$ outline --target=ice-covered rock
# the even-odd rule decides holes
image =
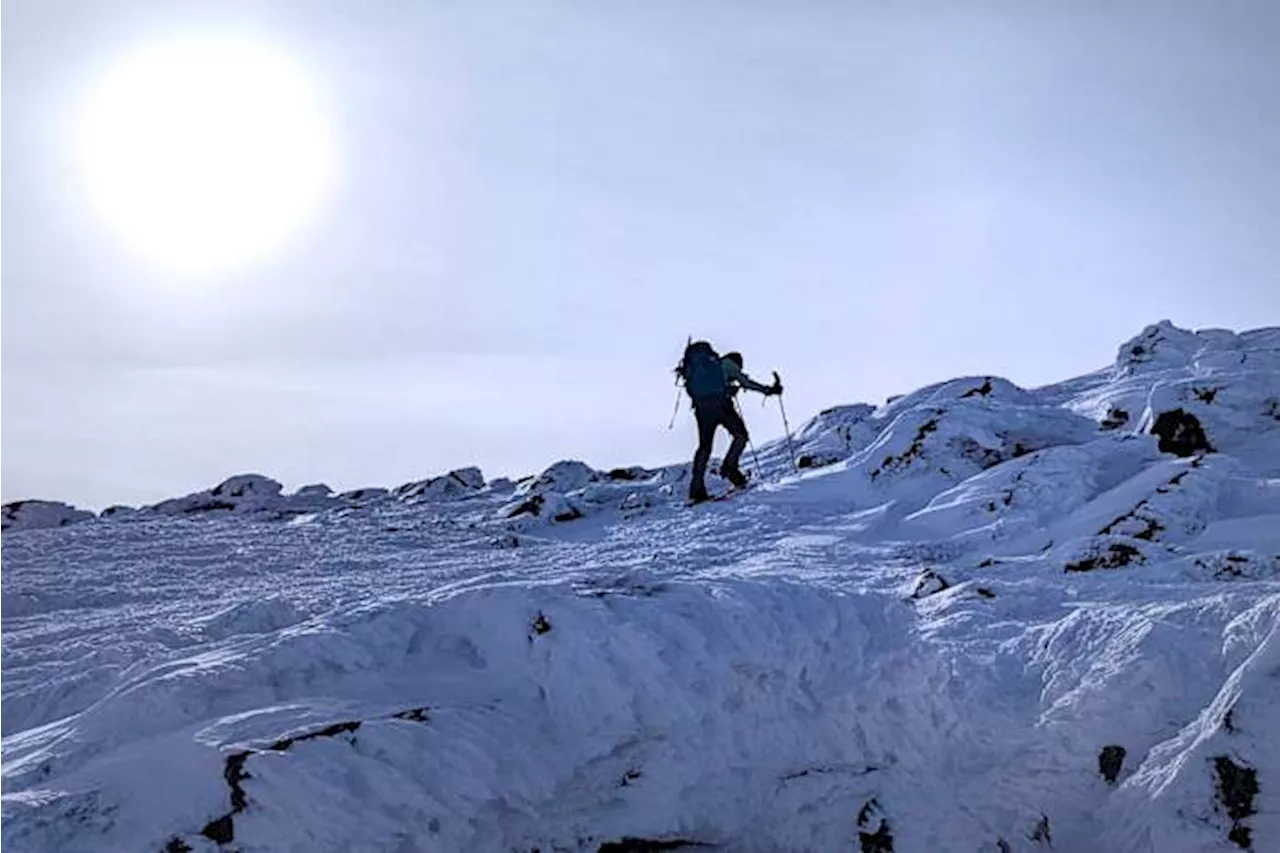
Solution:
[[[530,483],[525,484],[522,488],[528,491],[537,493],[548,492],[568,493],[581,488],[600,479],[599,473],[581,461],[565,460],[556,463],[549,467]]]
[[[58,501],[36,500],[22,500],[4,504],[0,510],[0,531],[63,527],[92,519],[95,514]]]
[[[801,427],[795,439],[796,466],[801,469],[816,468],[842,461],[872,440],[878,432],[878,426],[867,422],[876,409],[866,403],[833,407],[823,411]]]
[[[529,494],[499,509],[502,516],[509,519],[532,518],[561,523],[577,520],[585,515],[584,511],[566,496],[555,492]]]
[[[1215,340],[1213,335],[1199,335],[1194,332],[1176,327],[1169,320],[1163,320],[1158,323],[1147,327],[1137,336],[1121,345],[1115,361],[1116,368],[1122,372],[1143,372],[1190,365],[1199,351]],[[1219,346],[1224,342],[1220,337],[1216,339]]]
[[[445,475],[405,484],[396,489],[391,493],[402,500],[430,501],[454,498],[477,492],[485,487],[485,481],[481,470],[475,466],[452,471]]]
[[[348,504],[365,504],[387,498],[390,494],[390,490],[384,487],[362,487],[343,492],[338,495],[339,499]]]
[[[257,474],[244,474],[234,476],[209,489],[161,502],[146,508],[154,514],[188,516],[215,513],[230,513],[249,514],[275,510],[282,506],[282,485],[273,479]]]

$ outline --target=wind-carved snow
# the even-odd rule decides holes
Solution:
[[[5,507],[3,747],[3,843],[28,851],[651,850],[659,849],[1180,853],[1280,849],[1280,394],[1280,329],[1189,332],[1161,322],[1122,346],[1112,368],[1034,391],[991,376],[955,378],[874,406],[835,406],[801,427],[792,441],[760,446],[755,488],[726,502],[685,509],[689,466],[600,470],[570,459],[526,479],[486,481],[477,468],[338,494],[320,484],[289,493],[271,478],[249,474],[156,506],[91,513],[36,500]]]

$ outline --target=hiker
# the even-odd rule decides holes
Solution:
[[[740,388],[746,388],[768,396],[781,394],[783,389],[778,374],[774,372],[774,384],[766,386],[753,380],[743,371],[743,358],[739,352],[731,352],[722,357],[705,340],[689,344],[676,371],[691,399],[698,428],[699,443],[693,461],[689,498],[692,503],[710,499],[705,484],[705,473],[712,451],[716,428],[722,426],[730,433],[733,441],[720,466],[720,474],[737,488],[743,488],[748,481],[739,469],[739,459],[748,442],[748,431],[734,404],[734,397]]]

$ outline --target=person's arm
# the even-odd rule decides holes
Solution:
[[[773,388],[754,381],[734,362],[729,359],[722,362],[725,370],[726,378],[744,388],[766,395],[775,393]]]

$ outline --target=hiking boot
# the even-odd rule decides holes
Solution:
[[[704,483],[700,483],[691,484],[689,495],[689,501],[692,503],[697,503],[709,500],[710,496]]]
[[[740,489],[745,487],[748,483],[748,479],[738,468],[730,469],[722,468],[720,474],[732,484],[736,488]]]

